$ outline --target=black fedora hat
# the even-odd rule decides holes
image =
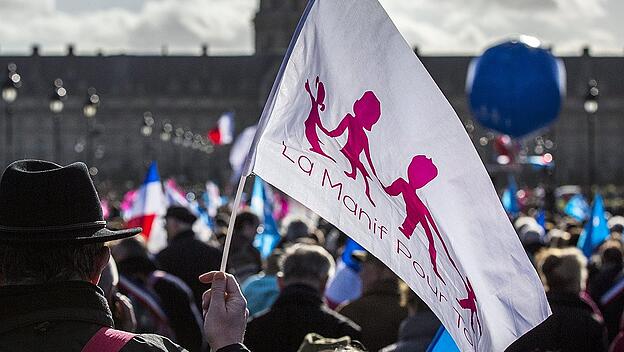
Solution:
[[[136,235],[141,232],[140,227],[116,231],[107,229],[103,217],[98,195],[84,163],[76,162],[64,167],[48,161],[34,160],[19,160],[9,165],[0,179],[0,242],[58,242],[83,243],[104,242]]]

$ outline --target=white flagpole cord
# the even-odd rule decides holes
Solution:
[[[245,183],[247,176],[243,173],[240,179],[237,190],[234,202],[232,207],[232,211],[228,227],[225,244],[223,250],[223,254],[220,269],[220,271],[225,272],[231,243],[233,232],[233,228],[240,204],[242,193]]]

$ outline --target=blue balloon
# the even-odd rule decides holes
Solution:
[[[511,40],[487,49],[481,56],[473,60],[468,71],[467,84],[470,105],[474,118],[483,126],[513,137],[520,137],[547,126],[557,118],[565,92],[565,71],[562,61],[558,60],[547,50],[534,45],[535,38]]]

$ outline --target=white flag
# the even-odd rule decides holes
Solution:
[[[543,288],[508,219],[486,172],[459,119],[436,85],[376,0],[318,0],[309,2],[263,112],[247,169],[288,194],[348,234],[391,268],[432,308],[463,351],[501,351],[521,335],[544,320],[550,313]]]

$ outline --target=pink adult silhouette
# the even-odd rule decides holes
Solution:
[[[395,196],[402,195],[406,209],[406,217],[403,223],[398,229],[409,239],[412,235],[417,225],[421,224],[425,232],[428,242],[428,250],[430,257],[431,264],[436,275],[443,283],[445,283],[438,271],[437,264],[437,252],[433,235],[434,231],[440,241],[449,260],[457,272],[460,272],[449,253],[445,243],[441,236],[430,212],[416,193],[416,190],[422,188],[431,181],[438,175],[438,171],[432,160],[423,155],[416,155],[412,160],[408,168],[408,182],[402,178],[397,179],[389,186],[382,186],[387,194],[391,196]]]
[[[325,106],[324,102],[325,96],[325,91],[324,84],[320,81],[318,75],[316,78],[317,96],[315,97],[312,93],[308,79],[307,81],[306,79],[305,88],[310,97],[311,103],[311,109],[308,118],[304,121],[305,131],[305,135],[311,146],[309,150],[326,157],[335,162],[333,158],[325,153],[320,146],[322,143],[319,139],[316,128],[318,127],[323,133],[328,134],[329,132],[322,124],[319,111],[325,111]]]
[[[353,107],[354,115],[348,113],[334,130],[326,133],[331,137],[337,137],[341,135],[346,131],[348,132],[347,140],[341,151],[350,162],[351,168],[350,172],[345,171],[346,176],[355,180],[358,169],[364,178],[365,186],[365,192],[372,205],[376,206],[370,195],[370,187],[368,181],[371,177],[365,166],[360,160],[361,153],[364,153],[368,164],[373,174],[377,176],[371,157],[366,131],[371,131],[372,127],[379,119],[381,115],[381,105],[375,94],[371,91],[366,91],[361,98],[354,103]]]
[[[480,320],[478,316],[476,298],[474,291],[468,278],[466,276],[466,280],[464,281],[464,285],[467,292],[467,297],[461,300],[457,299],[458,304],[464,309],[469,310],[471,314],[471,326],[474,332],[476,327],[474,326],[475,320],[479,329],[478,333],[481,334],[481,327]]]

